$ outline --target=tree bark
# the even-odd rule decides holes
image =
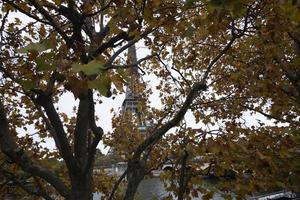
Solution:
[[[181,165],[180,176],[179,185],[178,200],[182,200],[184,199],[184,195],[186,191],[186,189],[189,179],[189,175],[186,174],[186,169],[187,171],[186,166],[187,168],[186,164],[188,156],[188,154],[185,150],[184,153],[184,154],[181,160]]]
[[[72,185],[70,198],[67,200],[91,200],[93,199],[92,182],[92,169],[91,169],[86,173],[82,173],[72,174],[71,177],[71,183]]]
[[[143,179],[145,175],[145,161],[139,160],[130,160],[128,163],[128,171],[127,175],[128,183],[124,200],[133,200],[138,187],[140,183]]]

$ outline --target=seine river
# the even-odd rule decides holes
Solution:
[[[138,200],[145,200],[162,199],[162,198],[167,196],[169,194],[168,193],[164,188],[163,182],[158,178],[149,178],[151,179],[146,179],[141,182],[138,189],[137,196],[136,196]],[[207,187],[215,185],[213,180],[208,180],[204,183]],[[220,194],[215,194],[213,198],[215,200],[219,200],[223,199]],[[96,195],[98,194],[94,195],[94,200],[100,200],[100,195]],[[198,198],[194,198],[194,200],[198,200],[202,199],[201,196],[201,194],[200,193]]]

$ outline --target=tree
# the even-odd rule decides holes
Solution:
[[[201,187],[201,177],[208,171],[200,168],[205,163],[210,163],[209,170],[221,177],[229,170],[234,171],[236,179],[230,180],[221,179],[217,188],[227,197],[233,192],[242,197],[260,189],[283,188],[299,192],[299,128],[300,78],[299,63],[300,35],[299,24],[300,14],[298,1],[222,0],[199,1],[191,0],[150,1],[142,0],[84,0],[80,1],[66,0],[27,0],[21,1],[3,0],[1,4],[1,62],[0,144],[2,155],[1,174],[18,184],[23,176],[30,178],[32,186],[18,185],[27,193],[47,199],[53,199],[53,194],[72,200],[92,199],[92,192],[99,191],[111,199],[133,199],[139,184],[150,171],[170,158],[175,165],[174,170],[166,173],[161,177],[170,181],[169,188],[180,200],[197,195],[200,190],[209,199],[213,193]],[[134,121],[126,127],[118,115],[113,120],[115,133],[111,135],[105,133],[96,123],[95,104],[102,98],[112,98],[124,92],[123,87],[130,79],[129,68],[137,68],[145,74],[154,74],[161,83],[157,86],[163,106],[162,110],[151,108],[145,101],[142,105],[146,119],[154,125],[147,130],[146,138],[137,137],[132,131],[137,131]],[[121,155],[126,151],[128,166],[126,171],[127,181],[124,194],[117,191],[124,174],[118,181],[102,173],[96,178],[92,175],[97,144],[104,139],[107,144],[113,144]],[[122,54],[131,46],[142,42],[152,53],[134,63],[124,63]],[[56,109],[58,100],[67,92],[71,92],[78,101],[76,116],[69,116]],[[28,127],[34,128],[41,139],[49,137],[53,138],[57,147],[56,151],[50,151],[32,139],[34,133],[28,133]],[[197,123],[203,125],[198,129],[190,129],[183,118],[189,109],[192,113]],[[267,118],[251,126],[243,118],[252,113],[254,118],[261,115]],[[65,162],[59,168],[48,159],[61,159]],[[151,89],[144,89],[144,96],[150,96]],[[22,21],[19,16],[25,16],[31,19]],[[251,176],[245,177],[245,171],[251,171]],[[197,163],[191,158],[202,157]]]

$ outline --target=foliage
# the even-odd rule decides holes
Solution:
[[[140,180],[167,161],[174,163],[174,169],[161,175],[166,182],[168,190],[180,199],[187,199],[201,192],[205,200],[211,198],[214,192],[220,190],[227,199],[233,193],[242,198],[257,191],[282,188],[296,192],[300,192],[299,120],[300,106],[300,25],[300,5],[298,1],[252,0],[148,0],[79,0],[23,0],[17,1],[3,0],[1,4],[0,83],[1,100],[0,107],[0,139],[1,155],[0,172],[3,179],[12,181],[22,189],[15,191],[53,200],[53,193],[65,199],[91,199],[92,192],[101,192],[109,199],[133,199]],[[137,117],[130,113],[117,113],[113,120],[113,134],[105,133],[97,124],[98,114],[100,118],[107,117],[104,113],[95,111],[95,106],[104,98],[114,98],[125,93],[124,87],[133,83],[139,95],[139,105],[137,110],[144,114]],[[126,184],[102,170],[93,177],[96,149],[100,141],[113,147],[128,163]],[[65,93],[72,93],[79,104],[75,106],[76,114],[71,116],[55,108]],[[151,54],[136,61],[125,52],[135,44],[146,47]],[[137,79],[136,69],[157,79],[159,83],[155,89],[140,83]],[[202,178],[210,173],[220,178],[219,184],[212,191],[202,187]],[[162,109],[150,107],[149,97],[154,91],[159,93]],[[188,110],[193,116],[198,129],[192,129],[184,118]],[[48,137],[55,140],[56,150],[49,150],[42,145]],[[138,127],[141,120],[151,124],[142,137]],[[24,187],[20,182],[24,176],[29,178],[33,187]],[[122,194],[120,183],[125,188]],[[208,168],[203,168],[204,164],[209,164]],[[57,160],[64,160],[59,165]],[[130,57],[126,62],[124,56]]]

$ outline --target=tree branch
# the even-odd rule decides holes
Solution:
[[[149,55],[147,56],[143,58],[142,58],[136,62],[124,65],[113,65],[113,64],[109,66],[106,68],[105,69],[105,70],[114,69],[122,68],[123,69],[125,68],[138,67],[140,71],[141,70],[145,75],[145,73],[138,65],[144,61],[145,61],[152,58],[156,56],[157,55]]]
[[[97,146],[101,140],[104,132],[102,128],[97,126],[95,120],[95,111],[93,97],[93,92],[94,91],[90,90],[88,92],[89,114],[88,118],[89,122],[89,125],[95,137],[94,138],[89,148],[88,153],[88,159],[86,169],[85,171],[90,169],[94,161]]]
[[[65,161],[68,168],[72,171],[76,165],[75,166],[75,162],[70,145],[68,140],[62,123],[56,110],[54,106],[50,95],[46,94],[42,91],[36,91],[37,95],[38,94],[36,99],[34,99],[34,102],[42,106],[44,109],[48,117],[51,124],[52,130],[54,130],[53,135],[56,145]]]
[[[27,11],[26,11],[20,7],[12,1],[8,0],[2,0],[5,2],[10,5],[16,9],[20,12],[31,18],[36,20],[42,23],[50,25],[52,25],[48,22],[43,20],[36,16],[32,14]]]
[[[203,76],[202,80],[206,80],[213,67],[218,60],[228,51],[233,43],[237,38],[236,36],[233,36],[231,39],[224,48],[209,64]]]
[[[46,24],[48,24],[54,27],[54,28],[63,38],[67,44],[68,45],[73,45],[71,44],[70,44],[70,40],[66,33],[61,29],[61,27],[49,13],[49,12],[44,9],[36,0],[28,0],[46,19],[50,22]]]
[[[189,155],[186,150],[184,150],[184,154],[181,159],[181,163],[180,176],[179,185],[178,200],[182,200],[184,199],[184,195],[186,191],[187,185],[189,181],[190,175],[188,174],[186,174],[187,168],[186,163],[187,165],[187,160]]]
[[[114,195],[123,179],[124,179],[126,175],[128,170],[126,169],[123,173],[119,178],[117,182],[115,183],[113,188],[108,199],[108,200],[112,200],[114,199]]]
[[[156,130],[151,136],[144,140],[144,142],[137,147],[137,149],[134,154],[133,157],[135,159],[139,158],[143,151],[148,148],[148,146],[155,144],[158,140],[160,140],[163,135],[169,130],[173,127],[177,125],[184,117],[185,114],[194,100],[198,94],[198,92],[202,90],[202,91],[206,90],[206,85],[201,82],[198,82],[193,85],[190,91],[187,96],[185,101],[180,109],[170,121],[169,121],[161,127]]]
[[[66,198],[69,196],[69,190],[60,179],[47,169],[46,169],[34,164],[28,156],[20,149],[10,133],[7,119],[6,118],[6,113],[4,107],[4,106],[0,100],[0,128],[1,126],[0,133],[0,145],[2,152],[8,156],[11,160],[22,168],[22,170],[34,176],[40,177],[52,185],[60,194]]]
[[[86,95],[84,95],[84,96],[80,98],[78,111],[77,114],[77,118],[76,125],[74,133],[74,150],[75,158],[79,166],[84,166],[86,165],[87,157],[87,148],[88,122],[89,106],[88,99]]]
[[[130,41],[125,45],[116,51],[105,64],[106,68],[109,68],[117,57],[124,51],[137,42],[140,39],[134,39]]]
[[[92,17],[102,12],[108,8],[112,2],[112,0],[110,0],[104,7],[97,11],[93,13],[87,14],[83,14],[83,17],[86,17],[84,18],[88,17]]]
[[[279,117],[274,116],[270,114],[268,114],[264,112],[254,108],[252,108],[244,104],[238,104],[242,107],[247,109],[258,113],[262,115],[267,118],[276,120],[277,121],[284,123],[294,124],[298,126],[300,125],[300,123],[296,121],[287,120]]]
[[[32,195],[45,198],[47,200],[53,200],[45,191],[37,190],[38,191],[33,190],[32,186],[27,187],[26,183],[25,183],[20,180],[12,173],[2,168],[0,168],[0,170],[5,177],[10,181],[11,181],[27,193],[31,195]]]
[[[129,39],[128,36],[129,35],[125,32],[122,32],[120,33],[114,37],[113,37],[108,41],[104,43],[98,48],[93,52],[91,56],[94,57],[98,56],[100,54],[108,48],[113,46],[116,42],[122,39]],[[100,37],[102,38],[108,33],[109,29],[109,27],[107,26],[98,34],[97,39]]]

